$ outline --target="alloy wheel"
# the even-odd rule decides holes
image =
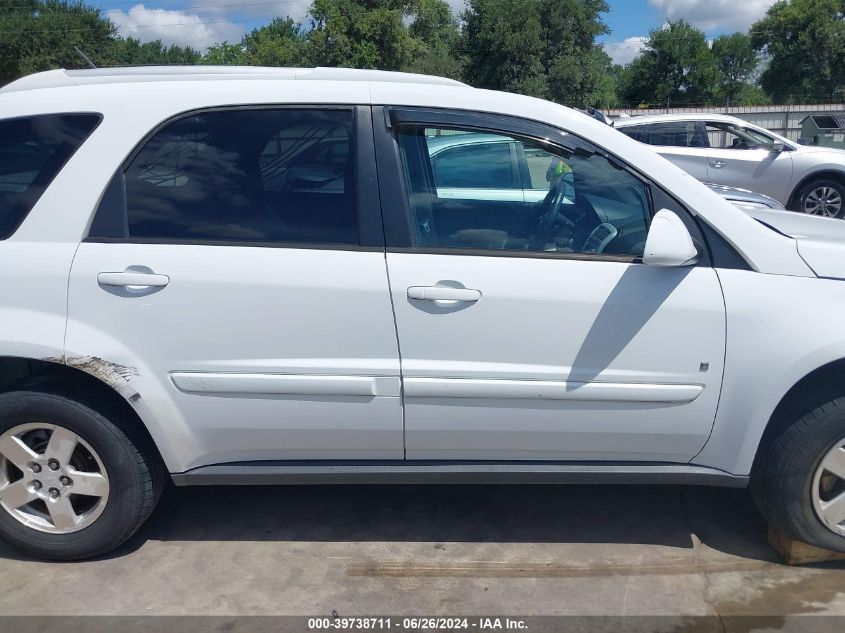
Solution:
[[[67,428],[48,423],[31,423],[16,426],[0,435],[0,507],[21,523],[38,531],[56,534],[67,534],[81,530],[92,524],[103,512],[109,496],[109,480],[101,459],[88,443]]]
[[[803,209],[805,213],[827,217],[837,217],[842,210],[842,195],[835,188],[827,186],[823,186],[809,192],[804,200]]]
[[[812,491],[813,503],[817,516],[826,527],[840,536],[845,536],[845,437],[830,449],[820,462],[814,477]]]

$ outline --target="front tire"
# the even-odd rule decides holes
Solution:
[[[143,523],[151,513],[160,495],[164,480],[163,466],[145,436],[117,418],[110,420],[96,410],[62,395],[33,391],[16,391],[0,395],[0,538],[34,557],[56,560],[76,560],[102,555],[124,543]]]
[[[752,474],[752,490],[761,511],[771,526],[798,540],[830,550],[845,552],[845,398],[841,397],[825,403],[796,419],[762,447]]]
[[[795,195],[792,210],[812,215],[818,215],[823,217],[840,218],[845,214],[845,183],[835,180],[825,178],[814,180],[804,185]]]

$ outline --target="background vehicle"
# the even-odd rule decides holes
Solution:
[[[747,188],[774,198],[791,210],[828,217],[842,217],[845,194],[845,151],[829,148],[802,146],[735,117],[712,114],[684,114],[635,117],[615,120],[614,127],[635,140],[654,146],[656,151],[698,179],[725,185]]]
[[[507,137],[469,132],[428,138],[427,143],[439,197],[458,197],[479,199],[520,200],[538,202],[544,199],[548,192],[551,175],[549,159],[542,150],[527,150],[522,142]],[[773,198],[744,189],[704,182],[706,186],[737,206],[752,209],[758,208],[784,210],[783,205]],[[572,184],[572,176],[570,172],[563,177]],[[498,165],[496,169],[491,169],[491,163]]]
[[[39,557],[72,559],[102,554],[126,540],[152,512],[168,475],[177,485],[342,482],[660,482],[752,486],[765,516],[781,530],[817,545],[845,550],[845,333],[835,320],[817,317],[845,309],[844,223],[757,208],[752,218],[641,144],[581,114],[542,100],[469,88],[446,79],[338,69],[167,68],[47,72],[20,80],[0,90],[0,156],[24,157],[0,163],[0,317],[0,535]],[[432,139],[482,133],[451,158]]]

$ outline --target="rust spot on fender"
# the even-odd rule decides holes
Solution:
[[[116,386],[129,382],[131,378],[138,375],[137,368],[126,366],[111,362],[95,356],[80,356],[78,357],[70,357],[65,360],[67,365],[81,370],[100,379],[109,384]]]
[[[124,386],[139,373],[135,367],[120,365],[95,356],[76,356],[74,357],[45,357],[40,360],[66,365],[80,370],[91,375],[116,388]]]

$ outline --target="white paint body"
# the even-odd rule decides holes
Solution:
[[[577,112],[542,100],[396,76],[332,74],[302,82],[295,71],[197,75],[185,82],[148,75],[137,79],[91,80],[83,73],[32,77],[0,93],[0,118],[59,112],[101,112],[104,121],[55,179],[18,231],[0,246],[2,336],[0,355],[39,359],[94,357],[135,369],[131,376],[112,385],[132,403],[174,473],[210,464],[252,460],[399,459],[568,460],[689,463],[746,476],[770,415],[789,388],[814,369],[845,356],[845,332],[835,319],[818,317],[845,309],[845,247],[820,218],[801,218],[807,224],[771,230],[644,146]],[[95,208],[115,169],[150,131],[169,117],[194,109],[242,104],[334,104],[423,106],[505,114],[537,120],[584,137],[656,181],[742,254],[753,270],[651,266],[639,263],[314,249],[97,243],[83,242]],[[157,286],[137,289],[111,286],[123,273],[156,275]],[[437,287],[470,292],[424,295]]]

